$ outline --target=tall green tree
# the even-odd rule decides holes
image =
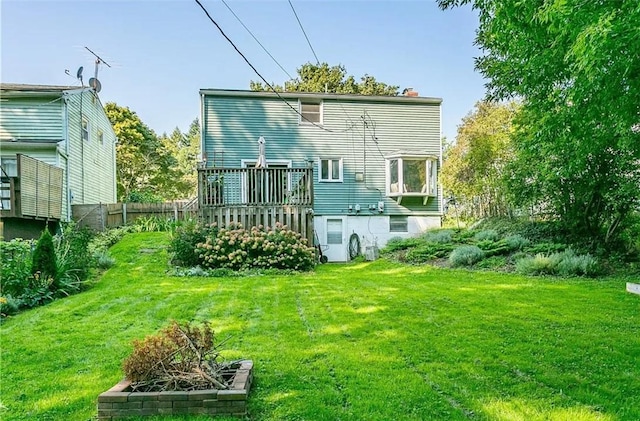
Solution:
[[[556,217],[573,233],[606,243],[612,242],[624,227],[632,212],[640,207],[640,61],[638,57],[640,46],[640,3],[629,0],[587,1],[577,0],[547,1],[543,0],[436,0],[443,9],[470,3],[479,13],[480,23],[475,42],[483,49],[484,55],[476,60],[476,66],[488,80],[488,97],[492,99],[521,98],[523,103],[514,138],[515,159],[510,167],[509,184],[514,202],[522,206],[531,206]]]
[[[175,171],[176,159],[166,150],[156,134],[145,124],[141,120],[138,115],[127,107],[121,107],[114,103],[106,103],[105,110],[118,139],[116,150],[117,182],[118,201],[157,201],[166,199],[164,193],[171,190],[171,186],[176,177]]]
[[[441,171],[441,181],[445,190],[455,196],[457,205],[464,209],[468,217],[479,218],[509,214],[510,207],[507,202],[506,187],[503,181],[506,166],[513,158],[512,138],[514,131],[513,121],[518,109],[517,103],[477,102],[473,111],[468,114],[459,125],[455,143],[446,149],[443,167]]]
[[[163,134],[159,139],[165,149],[175,160],[174,173],[176,177],[170,187],[165,193],[169,200],[191,198],[197,194],[197,158],[200,152],[200,127],[199,120],[195,119],[190,125],[186,133],[181,132],[177,126],[170,135]]]
[[[375,77],[366,74],[361,77],[358,83],[353,75],[347,75],[346,68],[342,65],[330,66],[326,63],[312,64],[314,63],[306,63],[297,69],[298,77],[285,82],[284,86],[272,84],[276,91],[303,92],[320,92],[350,94],[375,95],[394,96],[398,95],[399,86],[389,85],[385,83],[376,81]],[[250,89],[254,91],[265,91],[270,89],[261,82],[250,81]]]

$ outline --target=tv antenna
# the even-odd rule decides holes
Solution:
[[[96,93],[100,92],[101,88],[101,84],[98,78],[98,70],[100,64],[105,64],[107,67],[112,68],[109,64],[89,48],[85,46],[84,48],[92,54],[96,58],[95,63],[95,68],[94,77],[89,79],[89,86],[94,89]]]

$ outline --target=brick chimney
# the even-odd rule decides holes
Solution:
[[[413,88],[409,87],[407,88],[405,88],[402,92],[403,95],[409,97],[418,97],[419,95],[419,93],[418,92],[413,90]]]

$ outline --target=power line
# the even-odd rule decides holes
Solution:
[[[213,23],[222,35],[232,46],[236,51],[244,60],[265,84],[268,88],[276,94],[278,98],[282,101],[297,114],[302,118],[314,126],[328,132],[336,132],[317,124],[306,117],[300,111],[295,108],[278,92],[274,88],[261,74],[246,57],[226,34],[219,25],[212,17],[204,6],[199,0],[195,0],[211,22]]]
[[[225,0],[221,0],[222,2],[238,21],[253,38],[262,48],[266,53],[280,68],[290,79],[294,79],[287,71],[273,56],[266,48],[249,29],[231,8]]]
[[[292,3],[291,0],[288,0],[290,6],[293,12],[302,31],[313,54],[316,59],[317,64],[319,64],[320,63],[315,51],[308,37],[300,20]]]

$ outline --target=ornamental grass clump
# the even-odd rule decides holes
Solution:
[[[220,228],[216,236],[207,236],[205,241],[196,245],[196,254],[200,265],[209,269],[226,268],[235,270],[250,269],[286,269],[300,271],[310,270],[315,262],[315,249],[308,246],[307,241],[300,234],[290,230],[284,225],[277,223],[274,229],[258,226],[247,230],[237,223],[225,228]]]
[[[484,258],[484,253],[479,247],[472,245],[464,245],[457,248],[452,251],[449,257],[449,261],[451,266],[455,267],[464,266],[471,266],[478,262]]]
[[[572,276],[597,276],[600,272],[600,266],[597,260],[592,256],[588,254],[582,255],[577,255],[572,249],[568,249],[562,252],[545,255],[540,253],[532,257],[528,256],[516,261],[516,271],[523,274],[530,275],[549,275]]]

